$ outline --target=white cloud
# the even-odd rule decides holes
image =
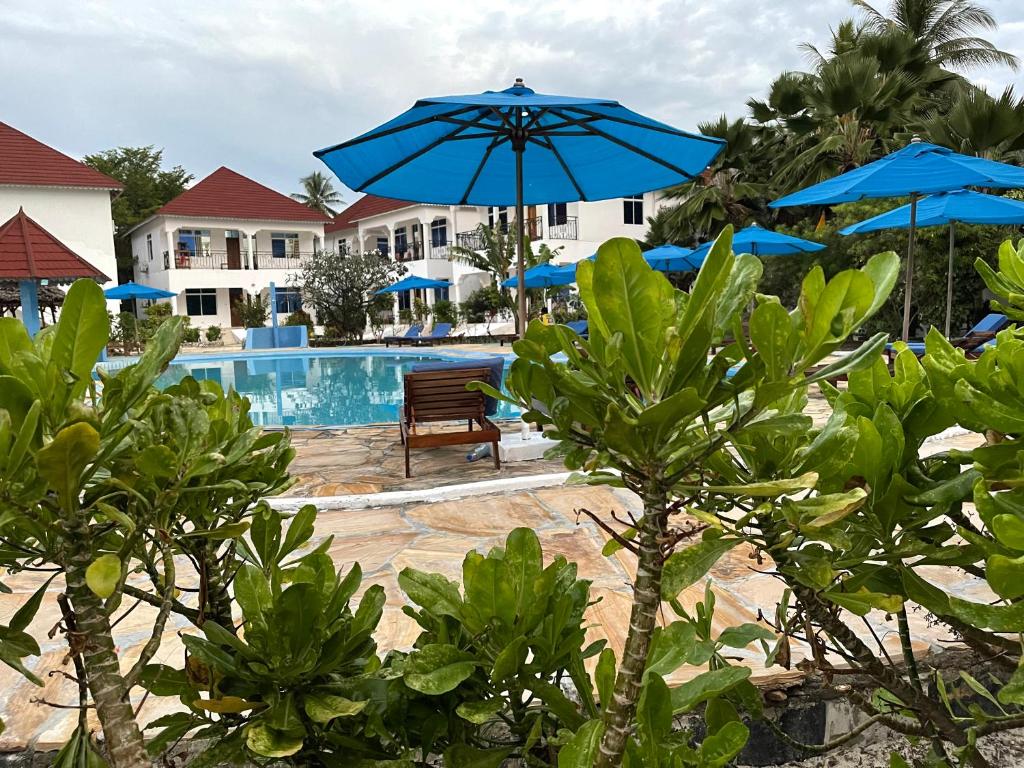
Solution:
[[[2,119],[76,156],[113,146],[152,143],[165,148],[165,158],[202,176],[223,163],[287,193],[295,187],[298,177],[321,166],[310,154],[314,149],[352,137],[407,108],[417,97],[506,87],[518,75],[540,91],[614,98],[653,117],[688,129],[723,112],[740,115],[748,98],[761,95],[778,71],[804,66],[799,41],[826,42],[830,27],[852,11],[845,0],[754,2],[746,0],[633,0],[522,0],[505,4],[446,1],[381,0],[223,1],[66,3],[59,0],[3,0],[0,4],[0,69],[4,74]],[[992,37],[999,46],[1019,52],[1024,12],[1016,0],[990,2],[1003,26]],[[1017,73],[993,69],[976,75],[995,91],[1021,79]]]

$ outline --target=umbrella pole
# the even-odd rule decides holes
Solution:
[[[951,317],[953,298],[953,282],[954,260],[955,238],[955,223],[950,220],[949,229],[949,248],[947,278],[946,312],[945,321],[945,335],[947,339],[950,337],[951,325]]]
[[[520,337],[525,336],[527,320],[527,298],[525,286],[525,269],[524,246],[523,242],[525,231],[523,216],[524,216],[523,191],[523,149],[515,151],[516,167],[516,228],[517,280],[518,326],[517,330]]]
[[[916,210],[918,194],[910,193],[910,216],[906,273],[902,333],[902,341],[909,341],[910,327],[914,257],[914,251],[916,231]]]

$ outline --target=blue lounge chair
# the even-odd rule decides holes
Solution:
[[[950,343],[956,348],[963,349],[968,357],[975,357],[980,355],[986,345],[992,341],[997,333],[1008,325],[1008,318],[1002,313],[990,313],[969,330],[965,336],[957,339],[950,339]],[[925,343],[921,341],[907,342],[907,347],[919,357],[925,355]],[[894,342],[886,345],[886,352],[890,362],[896,355]]]
[[[419,335],[409,343],[416,345],[428,345],[432,346],[443,341],[448,340],[452,327],[452,323],[436,323],[428,334]]]
[[[567,326],[583,338],[588,340],[589,336],[589,324],[587,320],[578,320],[566,323]]]
[[[392,344],[400,345],[404,343],[412,343],[408,340],[418,338],[423,328],[422,324],[417,323],[410,326],[404,335],[385,337],[384,341],[387,348]]]

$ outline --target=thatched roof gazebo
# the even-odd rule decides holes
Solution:
[[[18,304],[22,309],[22,319],[31,336],[37,333],[40,326],[40,303],[55,311],[56,297],[51,291],[61,292],[54,285],[71,282],[80,278],[89,278],[108,283],[109,278],[61,242],[26,214],[22,208],[18,213],[0,227],[0,284],[18,282]],[[40,302],[40,287],[44,290],[44,301]],[[3,305],[5,309],[9,304],[5,301]]]
[[[50,285],[41,285],[38,289],[38,303],[42,312],[50,310],[53,322],[56,322],[56,312],[63,306],[65,292],[56,286]],[[21,305],[21,301],[18,284],[12,280],[7,282],[0,282],[0,317],[10,314],[12,317],[16,316],[16,311]]]

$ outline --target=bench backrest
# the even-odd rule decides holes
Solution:
[[[405,415],[409,422],[464,420],[472,418],[484,419],[485,399],[483,392],[466,390],[466,385],[473,381],[490,382],[490,368],[480,367],[411,372],[404,375]]]

